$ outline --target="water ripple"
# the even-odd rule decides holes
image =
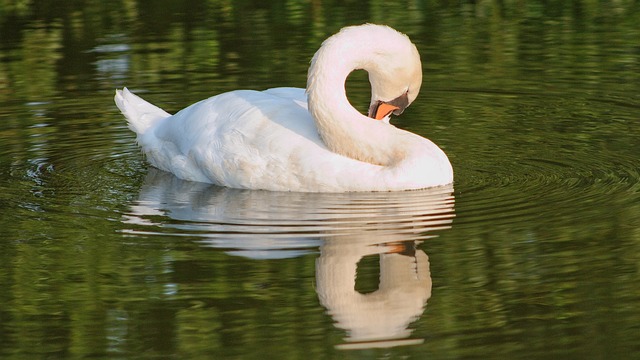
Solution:
[[[298,249],[318,246],[325,239],[346,239],[365,236],[371,244],[421,240],[431,237],[433,231],[449,228],[454,216],[452,186],[418,191],[375,193],[338,193],[332,194],[255,191],[224,188],[208,184],[183,181],[170,174],[151,168],[138,198],[122,221],[130,226],[123,232],[130,234],[182,235],[200,237],[202,245],[226,248],[245,249]]]

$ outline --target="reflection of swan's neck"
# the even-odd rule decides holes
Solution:
[[[369,38],[362,41],[344,41],[344,34],[340,33],[324,42],[315,55],[309,70],[307,87],[309,111],[315,120],[319,133],[328,148],[332,151],[348,157],[378,165],[389,165],[397,162],[402,154],[395,145],[394,136],[397,132],[396,128],[382,121],[374,120],[358,112],[348,101],[344,84],[349,73],[356,69],[363,69],[369,72],[370,79],[374,79],[379,71],[375,60],[375,52],[382,51],[380,44],[372,43]]]
[[[321,254],[316,263],[317,290],[321,304],[326,307],[338,326],[348,331],[350,341],[375,341],[408,337],[412,331],[407,326],[422,314],[425,304],[431,294],[431,280],[427,255],[421,250],[416,251],[415,258],[398,254],[380,254],[380,280],[378,290],[367,294],[359,293],[355,288],[358,262],[366,255],[375,254],[380,248],[376,246],[367,246],[362,244],[326,243],[321,248]]]

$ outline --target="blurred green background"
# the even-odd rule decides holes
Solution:
[[[636,0],[532,1],[167,1],[36,1],[0,0],[0,337],[0,357],[11,359],[56,358],[484,358],[632,358],[640,353],[640,196],[638,160],[640,149],[640,2]],[[425,339],[424,345],[401,348],[344,352],[335,349],[345,336],[318,302],[314,287],[316,249],[303,256],[278,260],[255,260],[230,255],[227,250],[202,247],[203,230],[189,221],[172,218],[166,208],[147,218],[152,225],[127,223],[146,181],[147,167],[112,100],[114,88],[127,86],[170,113],[212,95],[240,88],[261,89],[279,86],[304,87],[309,60],[325,38],[342,27],[366,22],[384,23],[410,35],[423,58],[424,82],[420,97],[394,124],[430,138],[447,152],[455,169],[456,217],[452,227],[420,246],[430,257],[434,292],[422,317],[413,324],[415,338]],[[364,74],[354,74],[347,83],[351,102],[361,110],[369,103],[368,85]],[[375,288],[377,281],[375,260],[362,262],[365,288]]]

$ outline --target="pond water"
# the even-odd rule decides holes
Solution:
[[[57,358],[526,358],[638,358],[640,352],[640,4],[636,1],[404,1],[400,2],[236,1],[117,1],[53,2],[1,2],[0,13],[0,304],[0,357],[10,359]],[[235,190],[181,180],[147,166],[113,101],[114,89],[126,86],[170,112],[212,95],[239,88],[262,89],[278,86],[304,87],[309,60],[323,39],[344,26],[365,22],[386,23],[410,35],[422,55],[425,79],[420,97],[394,124],[432,139],[448,154],[455,170],[455,183],[450,187],[411,192],[355,194],[306,194]],[[351,102],[365,110],[370,97],[366,77],[356,72],[347,83]]]

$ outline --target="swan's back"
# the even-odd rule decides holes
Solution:
[[[338,191],[336,175],[331,175],[341,169],[340,161],[332,161],[336,158],[347,159],[329,151],[319,137],[312,119],[307,110],[306,96],[303,89],[291,88],[274,88],[263,92],[246,90],[232,91],[198,102],[172,115],[156,118],[140,125],[134,120],[131,127],[138,135],[137,140],[150,163],[163,170],[171,172],[183,179],[218,184],[228,187],[296,191],[324,191],[328,188]],[[315,183],[308,181],[312,176],[318,179]],[[138,104],[134,109],[145,108],[144,104]],[[318,164],[312,159],[324,159]],[[125,113],[126,107],[123,111],[128,118],[131,113]]]

